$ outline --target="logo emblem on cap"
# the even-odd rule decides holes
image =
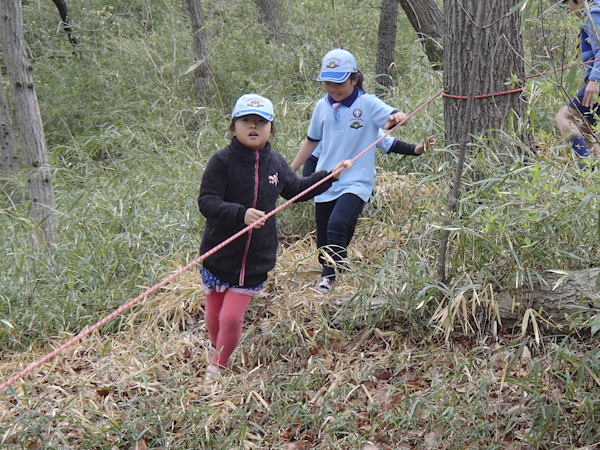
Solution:
[[[247,106],[256,107],[260,107],[264,106],[259,102],[260,101],[254,100],[247,104]]]
[[[334,68],[339,67],[339,65],[336,61],[332,60],[325,66],[328,68]]]

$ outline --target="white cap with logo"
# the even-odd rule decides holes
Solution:
[[[274,113],[273,106],[270,100],[257,94],[243,94],[236,102],[233,110],[231,116],[232,119],[248,115],[257,115],[265,119],[270,122],[273,122],[274,118]]]
[[[327,81],[337,83],[344,83],[352,73],[357,73],[358,71],[357,65],[354,56],[349,51],[340,48],[329,51],[323,58],[321,72],[316,81]]]

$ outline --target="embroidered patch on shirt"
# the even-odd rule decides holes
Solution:
[[[274,185],[277,186],[279,181],[278,178],[278,173],[273,174],[275,175],[269,175],[268,177],[269,183]]]
[[[350,124],[350,126],[351,128],[358,129],[364,126],[358,121],[355,121]]]
[[[362,111],[358,108],[356,108],[355,110],[354,108],[353,115],[356,117],[360,117],[362,115]]]

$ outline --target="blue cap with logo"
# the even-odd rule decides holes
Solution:
[[[273,106],[270,100],[257,94],[245,94],[237,99],[231,115],[232,119],[248,115],[257,115],[265,119],[270,122],[273,122],[274,118],[274,111]]]
[[[337,83],[344,83],[349,78],[350,74],[358,72],[357,64],[353,55],[349,51],[339,48],[330,51],[324,56],[320,74],[317,78],[317,81],[325,81]]]

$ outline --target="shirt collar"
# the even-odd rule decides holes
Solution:
[[[355,85],[353,93],[348,97],[339,103],[344,106],[346,107],[350,107],[356,99],[357,98],[359,93],[359,90]],[[330,104],[332,105],[337,102],[328,94],[327,93],[327,98]]]

